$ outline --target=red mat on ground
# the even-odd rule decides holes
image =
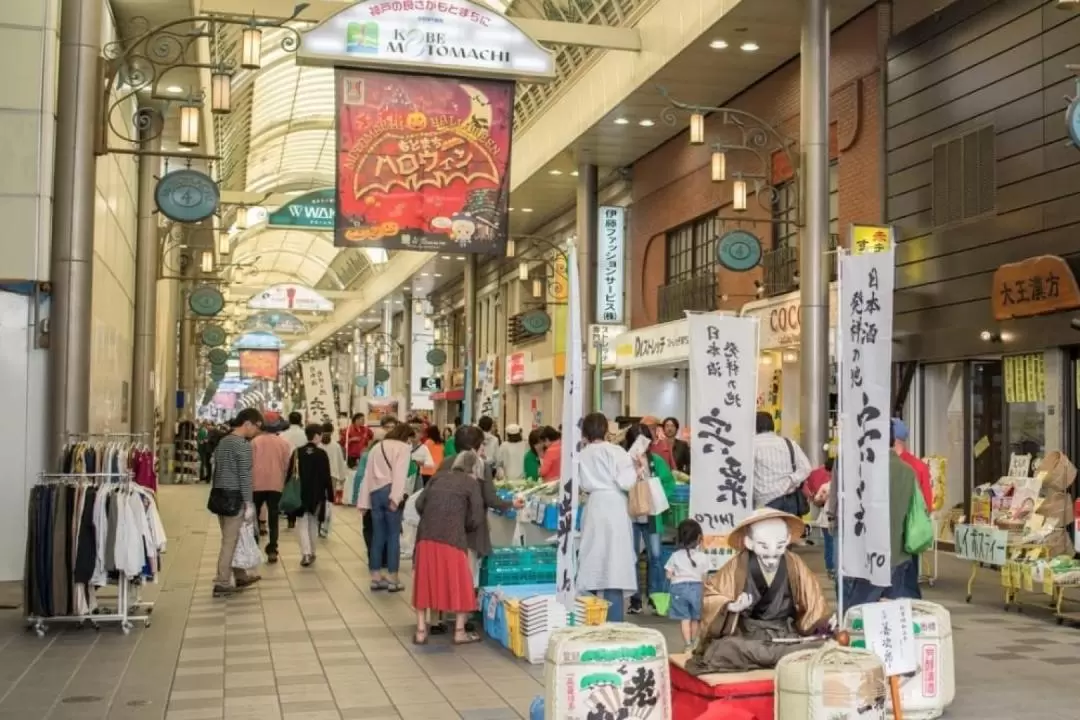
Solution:
[[[720,674],[695,677],[683,670],[686,659],[686,655],[676,655],[671,658],[671,673],[673,720],[774,720],[774,673],[770,671],[759,671],[726,675]]]

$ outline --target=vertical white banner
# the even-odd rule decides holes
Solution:
[[[332,422],[336,413],[334,404],[332,380],[329,358],[301,363],[306,399],[306,422],[311,423],[321,423]]]
[[[497,356],[493,354],[488,354],[479,369],[479,375],[477,384],[480,390],[478,406],[475,415],[477,421],[484,416],[496,418],[497,410],[495,403],[497,360]]]
[[[569,242],[566,249],[568,256],[568,320],[566,326],[566,369],[564,381],[559,504],[559,518],[557,532],[557,599],[570,613],[575,609],[576,593],[576,576],[575,529],[578,507],[578,485],[576,481],[576,464],[581,436],[580,424],[583,416],[584,400],[584,381],[581,294],[576,246]]]
[[[689,515],[700,523],[707,539],[706,546],[714,546],[753,510],[753,477],[759,323],[756,318],[706,314],[690,314],[688,318],[691,392],[691,462],[694,472],[690,498]]]
[[[838,333],[839,363],[840,446],[838,463],[840,471],[841,557],[843,576],[862,578],[879,587],[891,586],[890,514],[889,507],[890,477],[890,420],[894,263],[894,251],[891,247],[885,251],[860,254],[841,253]]]

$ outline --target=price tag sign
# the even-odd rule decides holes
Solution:
[[[886,676],[902,675],[913,672],[918,668],[911,599],[877,602],[861,606],[867,649],[875,653],[883,663]]]
[[[1001,578],[1001,584],[1003,588],[1009,589],[1013,587],[1012,576],[1012,563],[1008,563],[1002,567],[1000,572]]]
[[[956,525],[955,534],[955,552],[958,558],[974,561],[1000,567],[1006,565],[1006,552],[1008,537],[1008,532],[994,527],[965,524]]]

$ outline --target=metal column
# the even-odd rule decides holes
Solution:
[[[589,326],[596,323],[597,310],[595,286],[598,248],[598,172],[596,164],[581,163],[578,167],[578,176],[576,192],[576,227],[579,276],[579,288],[568,288],[571,293],[580,292],[582,315],[582,339],[585,344],[594,342]],[[602,407],[601,396],[602,388],[589,370],[587,347],[575,348],[567,347],[566,352],[578,352],[582,353],[584,412],[600,411]]]
[[[47,451],[50,464],[58,458],[68,433],[82,433],[89,431],[89,402],[91,367],[92,286],[96,171],[95,135],[100,126],[97,110],[100,100],[98,67],[101,44],[101,3],[78,0],[63,0],[61,9],[54,175],[50,280],[52,284],[50,328],[48,423]]]
[[[180,281],[176,278],[185,262],[194,262],[192,258],[183,259],[180,246],[184,242],[186,229],[174,225],[163,252],[163,279],[158,281],[161,292],[159,298],[164,304],[162,311],[162,326],[156,329],[162,336],[165,350],[161,365],[157,370],[161,375],[162,396],[159,400],[161,412],[160,454],[159,473],[166,482],[172,482],[177,418],[176,407],[176,393],[178,381],[177,363],[178,353],[178,334]]]
[[[383,306],[382,323],[383,341],[378,343],[378,347],[383,349],[377,350],[375,356],[377,366],[381,366],[388,373],[388,379],[383,383],[385,399],[393,397],[392,381],[393,353],[394,334],[393,329],[393,306],[390,300],[386,300]],[[384,358],[385,362],[379,362],[380,353]]]
[[[179,389],[184,392],[184,406],[182,415],[180,419],[187,419],[194,420],[196,368],[197,362],[196,356],[197,350],[195,334],[195,319],[188,306],[187,299],[194,286],[190,280],[182,285],[180,292],[179,312],[182,318],[180,322],[179,375]]]
[[[464,398],[462,416],[462,423],[466,425],[476,422],[477,418],[473,417],[476,398],[477,354],[476,344],[477,340],[476,326],[477,310],[477,281],[478,259],[476,255],[469,255],[465,266],[463,286],[465,326],[465,363]]]
[[[402,380],[403,386],[401,392],[402,401],[401,405],[403,418],[407,418],[411,412],[411,404],[413,388],[412,383],[412,375],[413,327],[414,321],[413,298],[411,293],[405,292],[403,302],[403,324],[401,336],[402,350]]]
[[[821,464],[825,456],[824,445],[829,439],[828,408],[828,391],[830,382],[829,343],[829,279],[827,258],[829,230],[829,149],[828,142],[829,90],[829,21],[827,0],[804,0],[804,17],[801,52],[801,162],[802,208],[805,220],[800,240],[801,312],[801,391],[800,416],[802,445],[814,467]]]
[[[139,158],[137,206],[138,219],[137,224],[134,314],[134,346],[133,350],[131,432],[145,434],[148,443],[154,437],[155,402],[154,376],[156,356],[157,286],[160,262],[160,244],[154,197],[156,175],[161,162],[157,157],[144,155]],[[140,150],[158,152],[161,146],[160,137],[149,137],[154,134],[148,126],[140,143]]]

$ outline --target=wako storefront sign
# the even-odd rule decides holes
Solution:
[[[336,204],[336,192],[334,188],[327,188],[304,194],[287,203],[268,215],[267,224],[272,227],[301,228],[308,228],[322,230],[333,230]]]
[[[436,72],[442,75],[496,77],[544,82],[555,78],[554,54],[525,34],[507,17],[483,5],[465,0],[367,0],[344,9],[304,35],[296,56],[301,64],[329,66],[360,66]]]
[[[689,357],[689,330],[688,323],[685,319],[657,325],[626,333],[615,339],[616,367],[621,369],[686,362]]]

